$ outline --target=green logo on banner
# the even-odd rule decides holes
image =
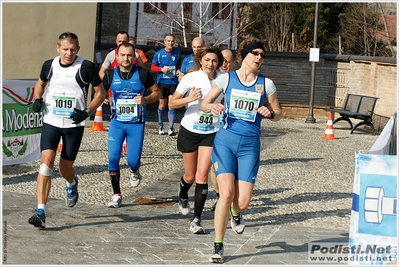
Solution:
[[[5,156],[10,157],[16,158],[23,155],[26,151],[28,144],[27,138],[24,142],[23,140],[21,141],[16,138],[12,142],[9,140],[6,145],[3,141],[2,144],[3,152]]]

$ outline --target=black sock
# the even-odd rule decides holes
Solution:
[[[200,218],[204,207],[208,192],[208,184],[196,184],[195,193],[194,212],[194,217],[196,217]]]
[[[189,184],[184,181],[183,176],[182,177],[180,181],[180,193],[179,197],[182,199],[188,199],[188,192],[192,185],[193,184]]]
[[[115,170],[117,171],[109,171],[109,172],[111,183],[113,190],[114,194],[119,194],[121,193],[120,186],[120,170]]]

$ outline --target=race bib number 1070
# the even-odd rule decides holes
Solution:
[[[240,119],[253,122],[255,121],[256,113],[258,112],[254,109],[259,106],[261,95],[261,93],[244,91],[236,89],[232,89],[232,92],[230,98],[230,106],[229,115],[234,118]]]

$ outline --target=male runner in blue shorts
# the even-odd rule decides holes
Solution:
[[[164,41],[165,47],[159,50],[155,53],[152,61],[151,70],[157,73],[157,83],[161,92],[161,98],[159,99],[158,114],[158,135],[164,135],[165,133],[163,127],[162,115],[165,109],[167,104],[175,91],[178,83],[179,70],[181,65],[180,51],[174,47],[175,40],[175,36],[171,34],[165,34]],[[168,116],[169,126],[168,135],[172,136],[176,135],[173,125],[174,127],[175,110],[170,108],[169,107]]]

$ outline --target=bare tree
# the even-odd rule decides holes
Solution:
[[[245,38],[251,35],[255,36],[262,40],[266,46],[266,49],[272,51],[290,51],[291,41],[290,43],[291,30],[293,23],[293,16],[290,4],[288,3],[250,3],[242,7],[243,14],[240,18],[240,23],[248,26],[246,28],[242,27],[246,31],[241,38]]]
[[[270,50],[275,51],[289,51],[289,36],[291,28],[293,22],[293,18],[290,7],[289,3],[275,3],[271,4],[269,21],[271,23],[266,24],[264,30],[266,36],[268,36],[267,40],[267,44]]]
[[[349,3],[346,8],[345,13],[340,15],[341,19],[341,36],[343,37],[346,53],[368,56],[376,56],[380,54],[378,52],[379,48],[379,41],[377,37],[379,32],[383,29],[383,24],[379,18],[379,14],[375,10],[369,3]]]
[[[391,54],[391,57],[395,55],[395,51],[394,50],[391,42],[392,36],[390,34],[386,19],[384,10],[381,3],[377,3],[379,8],[381,12],[381,17],[383,21],[384,27],[385,36],[387,40],[389,50]]]
[[[150,5],[157,13],[162,15],[162,18],[149,16],[144,13],[140,13],[151,23],[160,27],[166,27],[175,35],[178,42],[185,47],[189,46],[187,41],[197,36],[203,37],[206,36],[213,41],[210,42],[215,45],[221,44],[231,39],[235,39],[240,31],[239,27],[235,27],[235,30],[228,36],[224,36],[220,34],[215,34],[219,31],[223,31],[222,28],[227,26],[229,30],[235,25],[235,19],[234,12],[235,8],[238,3],[230,2],[199,2],[195,3],[189,2],[179,2],[174,10],[171,10],[170,5],[167,11],[163,10],[157,3],[147,2],[146,5]]]

